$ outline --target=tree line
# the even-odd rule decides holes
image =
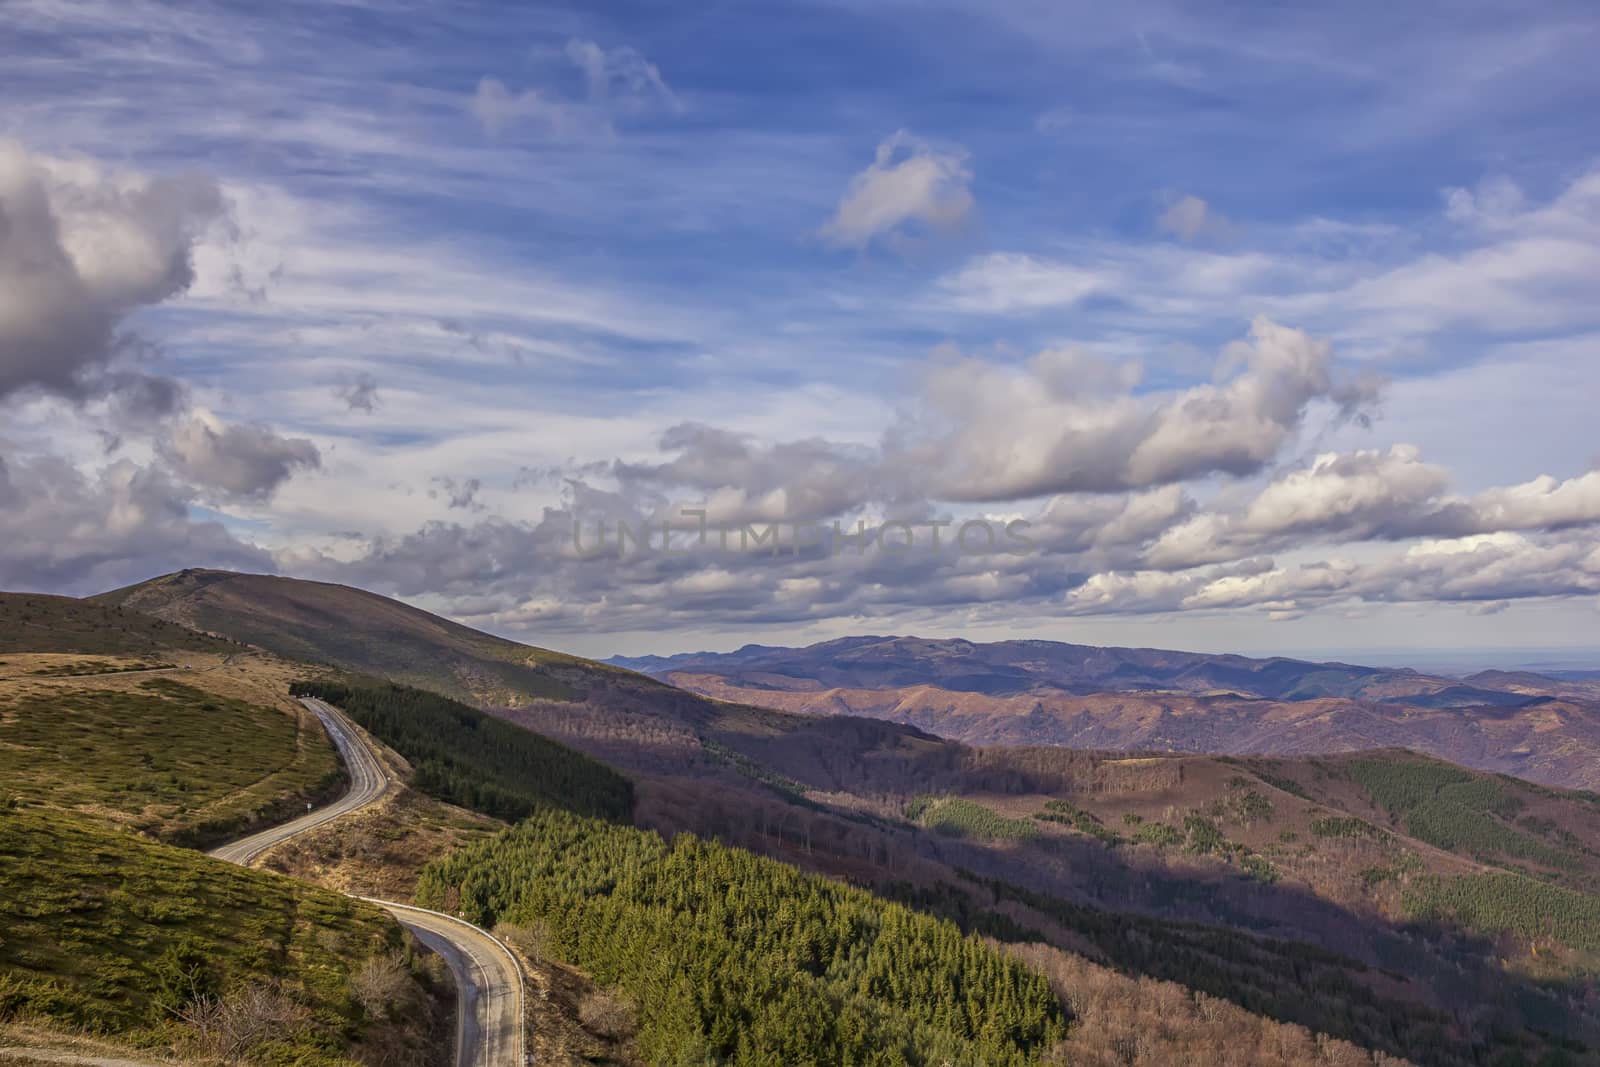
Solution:
[[[622,821],[630,819],[633,803],[632,782],[612,768],[564,745],[438,694],[393,683],[320,680],[294,683],[293,695],[314,697],[339,707],[360,725],[408,760],[415,770],[414,787],[436,798],[512,822],[549,805],[600,818]]]

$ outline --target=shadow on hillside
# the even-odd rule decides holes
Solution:
[[[710,702],[668,689],[666,714],[629,692],[596,694],[585,705],[544,703],[501,714],[651,779],[641,785],[637,822],[667,834],[691,831],[884,891],[1000,939],[1019,940],[1032,931],[1128,975],[1173,981],[1233,1002],[1246,1010],[1427,1063],[1476,1063],[1489,1039],[1518,1044],[1517,1033],[1541,1033],[1555,1043],[1592,1042],[1600,1032],[1595,1013],[1580,1003],[1585,989],[1544,985],[1512,974],[1499,965],[1494,943],[1448,925],[1401,925],[1332,903],[1297,885],[1269,884],[1220,868],[1172,866],[1152,850],[1107,846],[1089,837],[1052,835],[1034,842],[988,843],[925,831],[891,815],[913,796],[928,793],[1065,794],[1115,786],[1100,755],[1063,749],[978,750],[880,720],[802,717]]]

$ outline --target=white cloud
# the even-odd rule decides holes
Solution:
[[[182,478],[205,489],[217,491],[229,498],[265,500],[296,471],[320,467],[321,456],[314,443],[302,438],[285,438],[260,425],[229,426],[203,408],[175,425],[157,442],[158,453]]]
[[[1184,195],[1173,202],[1159,218],[1156,225],[1160,231],[1180,238],[1185,241],[1192,241],[1204,234],[1224,234],[1232,227],[1227,219],[1204,200],[1193,195]]]
[[[514,93],[498,78],[484,76],[479,82],[475,92],[468,104],[468,110],[490,136],[498,136],[520,122],[531,121],[551,133],[562,134],[574,129],[578,119],[567,105],[549,97],[539,89],[529,88]]]
[[[1600,524],[1600,470],[1561,482],[1547,476],[1519,485],[1491,488],[1467,498],[1450,492],[1450,473],[1440,466],[1423,461],[1416,447],[1397,444],[1386,451],[1368,450],[1320,455],[1307,467],[1281,473],[1240,509],[1203,511],[1166,530],[1143,557],[1148,565],[1173,570],[1234,559],[1244,554],[1284,550],[1319,542],[1398,541],[1423,537],[1468,538],[1539,530],[1550,531]]]
[[[957,149],[940,150],[902,130],[879,144],[873,164],[853,177],[833,217],[822,227],[821,236],[831,244],[861,248],[878,238],[899,232],[902,226],[913,222],[937,229],[951,228],[966,219],[975,204],[970,190],[972,176],[966,152]]]
[[[1443,194],[1447,218],[1454,222],[1497,228],[1513,222],[1521,212],[1525,201],[1523,192],[1514,182],[1502,175],[1484,180],[1475,190],[1454,187],[1445,190]]]
[[[635,49],[625,46],[607,50],[590,40],[574,39],[568,41],[565,50],[567,57],[583,72],[590,101],[597,104],[619,103],[631,107],[663,106],[674,112],[683,112],[684,105],[663,78],[658,68]]]
[[[1139,570],[1097,573],[1065,597],[1064,609],[1072,614],[1159,613],[1189,610],[1229,610],[1255,608],[1271,612],[1296,611],[1348,602],[1385,603],[1455,602],[1496,607],[1509,600],[1587,596],[1600,591],[1600,551],[1594,541],[1533,539],[1521,534],[1506,532],[1421,542],[1386,558],[1364,564],[1342,558],[1283,567],[1267,561],[1245,566],[1235,564],[1209,571],[1165,572]]]
[[[1081,359],[1047,351],[1019,370],[966,359],[936,367],[927,376],[925,412],[911,429],[901,462],[931,472],[929,494],[942,499],[999,501],[1064,492],[1099,492],[1167,484],[1215,473],[1250,474],[1272,461],[1297,431],[1312,401],[1325,401],[1350,414],[1374,401],[1372,388],[1340,380],[1332,367],[1331,348],[1301,332],[1260,318],[1252,325],[1250,341],[1231,344],[1218,366],[1219,382],[1146,399],[1123,392],[1106,393],[1083,373]]]
[[[1416,448],[1398,444],[1384,453],[1364,451],[1348,456],[1329,454],[1319,455],[1309,468],[1291,472],[1274,481],[1253,501],[1242,519],[1245,529],[1262,532],[1294,532],[1320,529],[1334,522],[1347,523],[1355,517],[1381,521],[1436,500],[1448,483],[1448,474],[1442,468],[1422,462]]]
[[[1593,278],[1600,275],[1600,169],[1582,174],[1545,203],[1534,203],[1492,181],[1475,193],[1453,190],[1440,217],[1413,227],[1341,223],[1321,217],[1275,227],[1251,227],[1249,248],[1204,247],[1200,241],[1123,241],[1092,234],[1052,240],[1045,251],[1018,249],[985,253],[939,278],[910,308],[921,316],[944,311],[996,316],[1071,310],[1075,329],[1165,337],[1198,329],[1214,331],[1229,321],[1261,314],[1337,339],[1351,355],[1368,361],[1427,352],[1444,330],[1478,330],[1481,340],[1529,334],[1552,336],[1600,325],[1600,302],[1593,300]],[[1172,223],[1201,221],[1200,235],[1229,232],[1208,207],[1188,209]]]
[[[1115,270],[1086,269],[1025,254],[997,252],[978,257],[953,274],[940,279],[937,286],[949,307],[964,311],[997,314],[1073,305],[1095,294],[1116,289],[1122,281]]]
[[[608,50],[589,40],[571,39],[564,48],[564,55],[583,76],[586,96],[583,100],[567,99],[535,86],[515,92],[497,77],[483,76],[468,104],[468,110],[491,137],[497,137],[522,124],[532,124],[548,135],[573,138],[614,136],[614,116],[638,116],[662,109],[675,114],[685,111],[683,103],[664,80],[657,67],[636,50],[626,46]]]
[[[1600,470],[1592,470],[1581,476],[1563,481],[1547,475],[1519,485],[1485,490],[1470,499],[1471,510],[1481,528],[1491,530],[1555,529],[1600,523]]]
[[[70,160],[32,154],[15,142],[0,140],[0,398],[30,386],[77,397],[107,389],[101,377],[126,347],[117,334],[125,318],[138,308],[162,302],[186,290],[193,279],[191,253],[200,234],[222,214],[223,205],[215,184],[197,177],[151,177],[131,172],[113,173],[88,160]]]
[[[1506,181],[1490,181],[1475,194],[1459,189],[1447,191],[1445,218],[1463,227],[1452,247],[1420,253],[1397,263],[1371,262],[1345,285],[1307,289],[1272,302],[1281,314],[1343,317],[1348,329],[1383,338],[1390,345],[1397,336],[1425,335],[1451,328],[1468,327],[1501,334],[1571,330],[1600,322],[1600,304],[1593,299],[1594,278],[1600,275],[1600,169],[1581,175],[1545,205],[1529,206],[1518,189]]]

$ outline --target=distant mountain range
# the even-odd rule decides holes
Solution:
[[[692,653],[666,657],[614,657],[609,663],[652,674],[715,674],[749,687],[782,689],[853,688],[883,689],[917,685],[996,696],[1013,696],[1043,689],[1078,695],[1109,692],[1171,691],[1203,695],[1227,694],[1281,700],[1445,692],[1459,704],[1499,700],[1504,694],[1408,670],[1280,658],[1266,659],[1142,648],[1097,647],[1040,640],[1018,640],[979,644],[966,640],[887,636],[848,637],[800,648],[748,645],[732,653]]]
[[[1570,787],[1600,788],[1600,682],[1489,670],[1461,680],[1403,669],[1149,649],[1107,648],[1034,640],[987,643],[894,636],[843,638],[802,648],[749,645],[734,652],[612,659],[609,663],[646,673],[705,696],[796,712],[868,716],[903,723],[972,744],[1039,744],[1193,752],[1289,754],[1337,752],[1384,747],[1408,747],[1463,764]]]

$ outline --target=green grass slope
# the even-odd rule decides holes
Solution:
[[[182,1017],[206,997],[238,997],[247,989],[270,992],[282,1018],[228,1055],[229,1061],[313,1065],[349,1063],[346,1048],[359,1041],[370,1019],[354,996],[353,981],[367,961],[387,957],[403,949],[402,932],[384,913],[351,899],[276,876],[240,869],[57,809],[0,808],[0,1021],[26,1018],[111,1035],[141,1045],[192,1048],[199,1037],[183,1025]]]
[[[283,818],[336,789],[342,779],[334,750],[319,726],[281,711],[209,693],[169,677],[151,677],[123,689],[100,688],[94,681],[75,687],[43,687],[0,696],[0,801],[13,799],[94,814],[177,844],[206,845]]]
[[[107,603],[38,594],[0,592],[0,654],[22,652],[149,656],[174,649],[228,653],[238,650],[233,643],[195,632],[182,625]]]

